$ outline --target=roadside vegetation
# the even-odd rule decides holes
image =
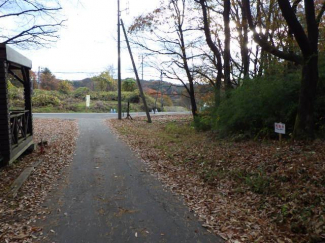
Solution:
[[[33,104],[33,112],[96,112],[100,113],[102,112],[107,113],[114,109],[117,110],[117,104],[118,106],[117,97],[117,91],[90,91],[87,87],[83,87],[75,90],[66,94],[57,91],[35,90],[33,96],[32,100]],[[141,103],[139,94],[138,90],[135,90],[131,92],[126,91],[122,93],[122,97],[123,111],[126,112],[127,108],[127,102],[130,101],[130,111],[143,111],[144,109]],[[90,107],[86,107],[86,95],[90,95],[91,98]],[[147,97],[147,101],[152,108],[155,102],[152,97]],[[19,100],[14,100],[13,107],[19,106]]]
[[[299,140],[313,140],[322,132],[324,125],[324,60],[324,21],[325,3],[321,1],[282,0],[274,1],[227,0],[223,1],[193,0],[165,0],[153,11],[137,16],[129,28],[129,32],[135,45],[145,52],[149,62],[167,77],[178,81],[186,90],[186,95],[190,100],[192,114],[197,123],[198,128],[206,130],[210,127],[225,136],[236,134],[244,134],[252,137],[269,135],[272,123],[279,122],[285,123],[292,138]],[[199,103],[198,96],[203,95],[197,88],[196,83],[204,84],[210,87],[213,95],[209,94],[212,99],[207,107],[212,108],[201,117],[199,113],[202,108]],[[171,19],[168,23],[161,19]]]
[[[85,80],[77,81],[60,80],[55,77],[48,68],[45,68],[40,75],[40,84],[37,83],[35,73],[31,72],[31,74],[34,86],[32,100],[33,112],[49,113],[54,112],[84,112],[88,113],[95,112],[99,113],[117,112],[118,102],[117,81],[113,79],[108,71],[103,72],[99,75]],[[177,97],[172,100],[167,94],[163,94],[159,91],[146,87],[145,91],[146,99],[150,110],[155,109],[159,111],[186,111],[187,109],[184,104]],[[130,77],[122,81],[122,111],[126,113],[128,101],[130,104],[130,112],[135,112],[144,111],[144,107],[135,80]],[[24,91],[22,85],[13,79],[9,79],[9,87],[10,109],[24,109]],[[90,106],[86,108],[86,96],[90,94]],[[146,86],[156,84],[150,84],[150,82],[146,82]]]
[[[291,139],[293,136],[294,128],[298,106],[299,92],[301,86],[299,73],[295,72],[287,72],[287,70],[279,65],[275,65],[268,71],[273,73],[244,81],[241,86],[228,92],[228,94],[222,93],[219,104],[214,103],[214,96],[209,97],[207,101],[208,107],[203,111],[197,113],[194,124],[196,129],[204,131],[208,130],[212,130],[220,137],[231,137],[239,139],[273,139],[278,137],[274,132],[274,122],[281,122],[286,124],[286,133],[285,138]],[[317,93],[314,110],[314,130],[316,138],[324,138],[325,134],[325,75],[324,60],[322,59],[321,63]]]

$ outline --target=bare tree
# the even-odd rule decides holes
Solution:
[[[235,0],[233,5],[232,3],[232,9],[231,13],[233,21],[235,21],[238,34],[238,40],[240,48],[241,59],[241,63],[239,63],[239,72],[238,76],[240,80],[242,76],[242,74],[244,78],[248,78],[250,69],[249,67],[250,65],[250,51],[248,47],[249,42],[248,33],[248,26],[246,16],[245,18],[244,8],[242,7],[241,0]],[[253,61],[257,62],[258,58],[258,52],[256,56],[256,57]],[[234,64],[237,66],[236,62]]]
[[[217,107],[220,104],[221,98],[220,99],[221,86],[223,75],[223,62],[221,48],[218,44],[219,43],[215,43],[212,37],[210,22],[211,23],[209,8],[210,9],[206,0],[195,0],[195,2],[200,4],[202,10],[203,18],[203,28],[205,36],[206,42],[211,51],[212,51],[214,58],[211,58],[212,64],[213,62],[217,70],[216,81],[214,86],[215,88],[215,101]]]
[[[195,46],[197,40],[193,36],[193,30],[196,31],[190,23],[188,19],[190,15],[187,11],[189,10],[186,0],[168,0],[166,5],[144,16],[140,16],[136,18],[133,24],[129,29],[133,36],[137,40],[133,42],[141,48],[156,57],[160,57],[159,67],[168,78],[176,80],[182,83],[187,92],[191,102],[191,108],[193,116],[197,116],[197,106],[195,97],[194,82],[194,69],[192,63],[193,60],[197,54],[193,53],[193,46]],[[165,18],[169,20],[167,24]],[[137,33],[141,33],[141,35],[136,35]]]
[[[53,42],[57,41],[59,37],[58,32],[64,21],[62,18],[61,12],[62,8],[58,0],[2,0],[0,4],[0,42],[6,44],[11,44],[26,48],[41,46],[45,46]]]

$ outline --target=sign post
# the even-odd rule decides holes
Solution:
[[[285,124],[281,123],[276,123],[274,124],[275,132],[279,134],[279,140],[281,144],[282,141],[282,134],[285,134]]]
[[[86,95],[86,107],[89,108],[90,106],[90,95]]]

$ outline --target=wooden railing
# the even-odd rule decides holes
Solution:
[[[11,140],[12,148],[14,148],[20,144],[22,142],[28,137],[32,134],[31,133],[29,123],[30,111],[28,110],[11,110],[10,113],[10,122]]]

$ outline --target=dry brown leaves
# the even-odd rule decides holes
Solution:
[[[196,133],[189,125],[190,118],[185,116],[172,117],[155,117],[152,124],[146,124],[143,118],[137,118],[132,121],[107,120],[108,124],[137,152],[148,166],[148,170],[162,180],[166,186],[176,193],[182,195],[189,208],[196,213],[203,222],[203,226],[221,236],[229,242],[324,242],[325,234],[325,158],[324,141],[319,141],[312,144],[285,143],[280,146],[277,141],[259,142],[250,141],[237,143],[217,140],[211,137],[209,133]]]
[[[42,229],[33,226],[37,218],[45,217],[46,213],[42,208],[41,205],[49,191],[57,186],[56,182],[61,173],[63,168],[68,166],[72,160],[75,149],[76,140],[78,133],[77,122],[72,120],[44,119],[34,119],[34,140],[36,144],[42,140],[48,142],[48,146],[45,148],[45,152],[41,155],[39,147],[31,154],[22,157],[15,163],[11,166],[4,168],[0,171],[0,242],[32,242]],[[33,172],[18,193],[17,197],[13,199],[7,194],[11,184],[27,166],[29,166],[39,160],[43,161]]]

